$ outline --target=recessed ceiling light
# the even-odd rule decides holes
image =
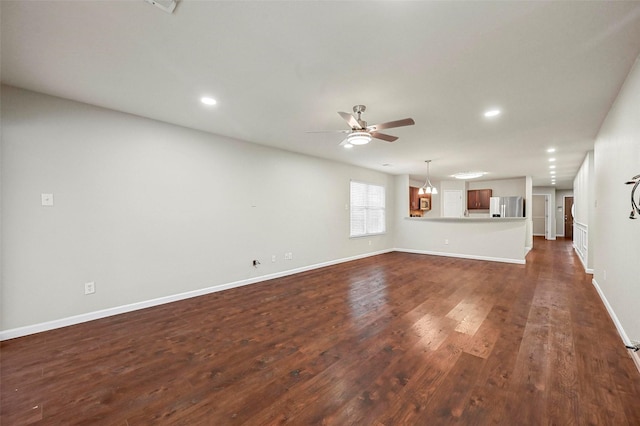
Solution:
[[[453,175],[451,175],[457,179],[471,179],[483,176],[487,172],[481,172],[478,171],[474,172],[460,172]]]
[[[550,171],[551,176],[552,175],[556,174],[556,171],[552,170],[553,171]]]
[[[203,97],[200,100],[203,104],[211,106],[217,104],[217,101],[214,99],[210,97],[205,97],[207,96]]]
[[[556,160],[556,158],[549,158],[549,160],[547,161],[551,162],[555,162]]]
[[[350,143],[346,143],[344,146],[344,148],[348,149],[353,148],[353,145]]]
[[[555,169],[556,167],[556,165],[550,165],[549,168],[551,169]]]
[[[551,148],[547,149],[547,151],[548,153],[552,153],[556,151],[556,149],[554,148]]]
[[[497,109],[493,109],[495,110],[489,110],[484,113],[484,116],[488,118],[497,116],[501,114],[501,111]]]
[[[556,182],[554,181],[550,183],[553,185],[556,185]]]

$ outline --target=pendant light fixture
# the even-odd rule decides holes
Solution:
[[[437,187],[433,186],[430,180],[430,171],[429,167],[431,160],[424,160],[427,164],[427,178],[424,185],[420,188],[419,189],[418,193],[420,194],[418,195],[431,194],[438,194]]]

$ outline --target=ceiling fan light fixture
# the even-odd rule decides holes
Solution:
[[[368,144],[371,140],[372,138],[370,134],[366,132],[352,132],[347,138],[347,142],[348,144],[357,145],[363,145]]]
[[[460,172],[453,175],[452,176],[457,179],[472,179],[480,177],[486,174],[486,172],[483,172],[478,171],[474,172]]]

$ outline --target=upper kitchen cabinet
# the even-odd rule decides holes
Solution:
[[[419,188],[415,187],[410,187],[409,190],[409,195],[410,211],[414,211],[419,210]]]
[[[409,187],[409,213],[410,217],[422,217],[424,210],[429,210],[424,208],[421,204],[421,199],[427,196],[425,195],[419,195],[419,188],[415,187]]]
[[[468,190],[467,193],[468,196],[467,201],[467,210],[489,210],[490,206],[490,199],[492,195],[492,189],[479,189],[475,190]]]

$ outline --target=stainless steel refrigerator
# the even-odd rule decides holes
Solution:
[[[508,197],[490,197],[490,217],[524,217],[524,208],[523,197],[519,196],[512,196]]]

